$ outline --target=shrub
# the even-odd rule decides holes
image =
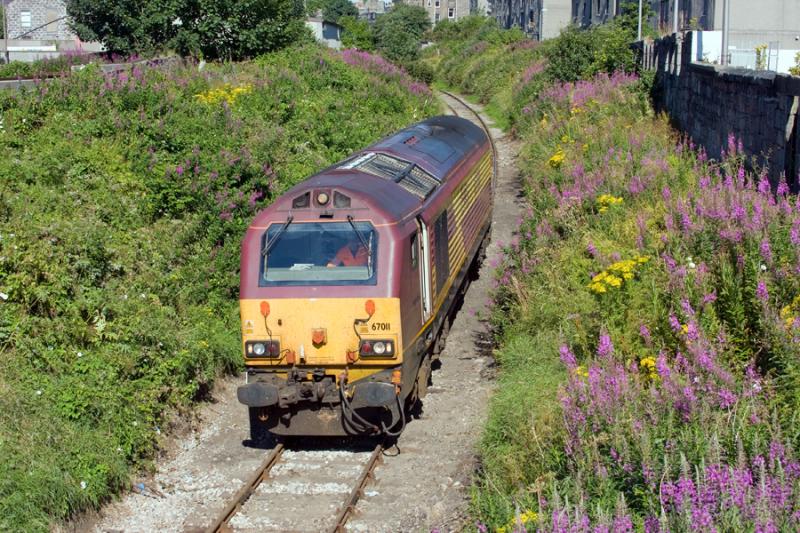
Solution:
[[[353,48],[366,51],[373,51],[375,48],[375,39],[371,28],[368,22],[364,20],[359,20],[353,17],[347,16],[339,18],[339,23],[343,26],[342,43],[343,48]]]
[[[416,59],[418,55],[422,35],[430,26],[428,15],[424,8],[407,4],[399,4],[386,14],[379,16],[375,23],[374,31],[377,48],[387,58],[394,61],[408,61]]]
[[[20,92],[0,91],[0,186],[0,490],[0,530],[47,531],[52,523],[86,507],[95,507],[128,484],[129,471],[145,466],[160,442],[167,410],[180,410],[206,397],[217,375],[239,369],[238,270],[241,238],[254,214],[295,183],[394,130],[438,111],[428,90],[378,58],[347,63],[347,55],[309,46],[266,55],[250,63],[209,65],[201,72],[191,65],[154,68],[135,66],[128,72],[104,74],[95,66]]]
[[[238,0],[226,2],[211,0],[183,0],[166,4],[149,0],[107,0],[103,2],[92,0],[70,0],[66,6],[74,30],[84,40],[100,40],[108,51],[125,55],[148,53],[171,48],[183,55],[201,56],[207,59],[239,60],[284,47],[301,38],[305,31],[302,20],[303,8],[292,0]]]

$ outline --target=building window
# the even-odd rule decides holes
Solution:
[[[455,17],[455,8],[451,7],[449,8],[448,9],[448,18],[450,19],[454,19]]]
[[[435,0],[435,7],[438,8],[440,7],[440,0]]]
[[[427,2],[427,6],[430,7],[432,4],[432,0],[428,0]]]
[[[20,11],[20,26],[23,28],[31,28],[32,24],[31,11],[24,10],[26,11]]]
[[[434,22],[437,23],[439,22],[440,18],[440,13],[438,12],[435,13],[435,18]]]

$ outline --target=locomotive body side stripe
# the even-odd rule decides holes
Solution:
[[[434,304],[436,311],[443,304],[453,283],[467,258],[466,256],[467,250],[473,248],[475,234],[466,235],[464,220],[470,213],[480,220],[482,214],[485,220],[487,211],[486,206],[477,200],[482,192],[490,192],[493,165],[492,164],[492,151],[487,151],[486,153],[465,178],[454,193],[452,202],[448,205],[448,214],[453,220],[451,233],[448,245],[450,272],[446,283],[437,292]]]

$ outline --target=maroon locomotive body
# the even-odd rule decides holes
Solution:
[[[336,435],[397,433],[405,422],[404,407],[424,394],[430,374],[431,357],[436,357],[446,335],[454,302],[468,282],[467,273],[487,239],[491,220],[494,155],[485,131],[462,118],[441,116],[426,120],[392,135],[293,187],[255,218],[244,239],[241,268],[242,347],[247,369],[247,383],[239,389],[239,400],[249,407],[253,437],[267,431],[284,435]]]

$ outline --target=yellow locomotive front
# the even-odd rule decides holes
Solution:
[[[242,248],[241,291],[242,346],[247,372],[247,383],[238,389],[238,400],[249,407],[252,437],[260,437],[266,431],[282,435],[339,435],[393,433],[403,424],[403,348],[400,301],[391,267],[396,254],[394,234],[398,229],[377,212],[359,205],[352,191],[323,187],[318,178],[305,193],[290,194],[291,208],[279,201],[260,215],[249,229]]]

